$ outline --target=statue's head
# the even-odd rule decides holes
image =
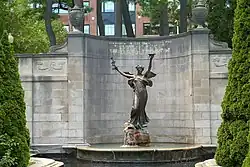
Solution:
[[[136,67],[138,74],[142,74],[142,73],[144,69],[144,67],[140,65],[137,65]]]

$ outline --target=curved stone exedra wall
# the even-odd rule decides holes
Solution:
[[[119,75],[116,71],[112,71],[110,57],[114,58],[119,69],[123,71],[135,73],[135,65],[140,64],[147,68],[149,61],[148,53],[156,53],[153,63],[152,71],[156,73],[156,77],[152,79],[154,84],[152,88],[148,88],[149,97],[146,111],[151,120],[148,126],[151,136],[152,141],[157,142],[192,142],[193,137],[192,131],[194,127],[192,119],[192,99],[190,95],[191,82],[191,36],[187,34],[177,38],[168,38],[144,39],[128,40],[114,39],[101,39],[90,37],[86,37],[85,42],[86,51],[83,55],[84,59],[84,88],[86,91],[84,97],[87,115],[86,132],[87,141],[90,143],[97,142],[97,143],[110,141],[115,142],[121,142],[123,134],[123,124],[129,119],[132,103],[132,90],[127,83],[127,79]]]
[[[152,79],[154,87],[148,87],[148,102],[146,111],[151,120],[148,126],[152,142],[171,142],[175,143],[216,144],[216,132],[220,122],[220,106],[227,80],[227,63],[231,56],[231,50],[223,43],[215,41],[209,38],[209,31],[205,29],[197,29],[187,33],[168,37],[140,38],[118,38],[98,37],[75,33],[69,34],[67,44],[62,47],[54,48],[52,53],[32,55],[28,54],[18,55],[21,78],[25,92],[28,125],[31,132],[32,146],[52,146],[87,143],[123,143],[123,124],[129,119],[132,102],[132,90],[127,83],[127,79],[120,76],[117,72],[112,70],[110,57],[113,57],[117,65],[122,71],[135,73],[135,65],[140,64],[147,68],[149,61],[148,53],[155,53],[152,70],[157,76]]]

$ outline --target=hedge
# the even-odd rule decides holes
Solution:
[[[223,121],[218,131],[218,146],[215,157],[218,164],[224,167],[241,167],[246,156],[248,152],[249,144],[247,141],[247,137],[249,133],[249,127],[247,123],[250,118],[250,50],[250,0],[237,0],[237,6],[235,12],[234,24],[233,49],[232,59],[230,60],[228,68],[228,83],[222,104],[222,119]]]
[[[14,54],[13,47],[8,41],[8,36],[7,32],[2,33],[0,30],[0,94],[0,167],[27,167],[29,162],[30,155],[29,154],[29,142],[30,144],[29,132],[26,126],[26,115],[25,117],[26,106],[24,100],[24,93],[19,76],[18,67],[18,62]]]
[[[250,133],[248,134],[248,138],[249,148],[247,156],[244,161],[242,167],[250,167]],[[250,120],[248,123],[249,127],[249,133],[250,132],[250,124]]]

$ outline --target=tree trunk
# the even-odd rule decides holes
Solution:
[[[115,5],[115,21],[116,19],[115,24],[115,36],[118,37],[122,37],[122,5],[121,0],[116,0]]]
[[[51,23],[52,11],[52,7],[53,1],[51,0],[46,0],[46,8],[44,18],[45,22],[45,26],[47,34],[49,38],[50,44],[50,46],[52,46],[56,45],[56,39]]]
[[[101,0],[97,0],[97,23],[99,31],[99,35],[101,36],[105,36],[105,29],[103,20],[102,15],[101,7],[102,1]]]
[[[180,0],[180,31],[179,31],[180,33],[187,32],[187,0]]]
[[[130,16],[130,14],[127,0],[121,0],[123,8],[122,9],[122,13],[123,17],[126,30],[127,36],[128,37],[135,37],[135,35],[133,31],[132,22]]]
[[[165,36],[169,35],[169,28],[168,13],[168,5],[165,5],[161,10],[162,12],[160,18],[160,36]]]

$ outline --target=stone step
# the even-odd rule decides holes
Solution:
[[[196,164],[195,163],[195,167],[222,167],[218,165],[217,164],[215,160],[216,159],[210,159],[203,162],[200,162]]]
[[[35,163],[29,166],[30,167],[61,167],[65,164],[62,162],[56,161],[52,159],[45,158],[41,158],[31,157],[30,161]]]

